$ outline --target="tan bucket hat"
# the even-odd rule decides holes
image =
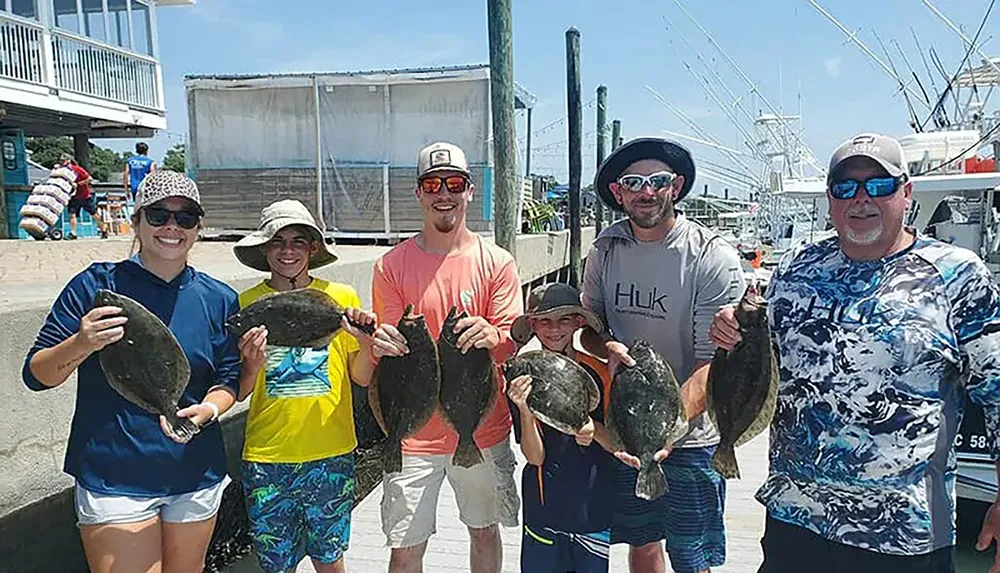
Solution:
[[[243,238],[234,245],[233,249],[236,256],[241,263],[260,271],[270,272],[263,247],[282,229],[291,225],[300,225],[308,228],[314,239],[322,246],[310,259],[308,268],[312,270],[335,262],[338,258],[331,246],[326,243],[323,234],[309,210],[298,200],[287,199],[272,203],[262,210],[259,229]]]

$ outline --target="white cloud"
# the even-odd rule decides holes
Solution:
[[[827,73],[831,78],[835,78],[839,76],[841,64],[842,64],[842,58],[838,57],[832,57],[824,60],[823,64],[825,69]]]

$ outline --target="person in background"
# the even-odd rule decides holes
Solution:
[[[409,303],[415,313],[424,315],[430,335],[437,339],[448,312],[453,306],[469,315],[456,323],[455,332],[462,332],[457,341],[463,352],[473,347],[489,349],[499,365],[515,350],[510,335],[511,324],[524,310],[516,263],[510,253],[467,229],[466,214],[475,192],[464,151],[453,144],[440,142],[424,147],[419,154],[415,194],[423,213],[423,231],[396,246],[376,261],[373,273],[373,306],[380,323],[374,337],[373,361],[385,356],[401,356],[409,351],[405,338],[395,327]],[[511,424],[509,409],[498,399],[492,410],[484,415],[474,437],[485,461],[467,469],[451,463],[459,437],[436,412],[424,427],[402,442],[402,471],[383,475],[382,527],[391,551],[389,573],[421,572],[428,539],[435,532],[438,495],[446,477],[454,490],[461,521],[467,526],[470,536],[471,573],[498,573],[502,568],[502,547],[497,523],[516,527],[519,501],[513,475],[517,463],[508,441]]]
[[[224,283],[188,266],[188,255],[198,236],[203,212],[196,183],[181,174],[168,172],[149,177],[140,189],[133,224],[139,253],[123,261],[94,263],[72,278],[57,298],[23,364],[22,379],[28,388],[37,392],[59,387],[77,371],[76,403],[63,470],[75,478],[75,506],[82,544],[92,573],[131,571],[201,571],[224,490],[230,481],[220,425],[214,422],[234,404],[239,386],[240,358],[236,339],[225,332],[224,321],[239,310],[237,293]],[[136,300],[165,323],[180,344],[191,366],[191,377],[184,390],[179,415],[202,427],[188,442],[174,435],[165,420],[128,401],[110,386],[99,363],[97,351],[123,338],[126,319],[115,306],[92,308],[97,289],[108,289]]]
[[[574,334],[587,325],[597,332],[603,332],[603,325],[595,314],[580,306],[580,290],[566,284],[552,283],[535,288],[529,297],[527,313],[516,319],[511,328],[511,335],[517,344],[526,344],[534,336],[544,349],[563,355],[579,364],[593,379],[601,396],[587,425],[575,436],[568,435],[539,421],[527,407],[527,400],[532,388],[532,378],[527,375],[516,377],[508,385],[508,397],[515,438],[528,463],[523,469],[522,482],[523,532],[520,561],[521,573],[607,573],[610,545],[611,499],[608,494],[614,487],[614,466],[620,463],[610,455],[610,442],[603,424],[606,403],[611,381],[606,363],[574,345]]]
[[[360,298],[352,287],[311,276],[309,272],[335,262],[338,257],[327,244],[311,213],[299,200],[278,200],[262,210],[259,229],[234,245],[235,256],[246,266],[271,275],[239,295],[242,309],[264,296],[306,287],[324,293],[347,311],[340,331],[322,348],[297,348],[266,346],[267,332],[263,325],[247,331],[239,342],[244,367],[238,400],[252,394],[246,423],[242,475],[254,549],[264,573],[293,572],[306,554],[310,557],[317,573],[344,573],[344,554],[349,546],[351,515],[355,492],[355,449],[357,445],[353,414],[351,380],[366,387],[372,374],[371,339],[348,323],[348,318],[360,324],[374,324],[375,314],[361,310]]]
[[[830,159],[827,181],[829,212],[838,235],[793,249],[782,258],[770,280],[767,293],[769,321],[779,351],[780,379],[776,409],[770,432],[769,475],[755,497],[766,509],[761,573],[842,572],[950,573],[955,571],[956,466],[955,445],[966,396],[984,407],[990,455],[998,460],[997,424],[1000,401],[1000,290],[985,263],[972,251],[931,239],[903,225],[913,193],[904,151],[897,139],[864,132],[841,143]],[[709,332],[714,343],[729,350],[741,339],[732,307],[720,310]],[[994,503],[988,512],[976,547],[983,550],[1000,537],[1000,503]],[[990,572],[1000,573],[1000,550]]]
[[[82,209],[90,214],[96,225],[102,239],[106,239],[108,235],[102,215],[98,214],[95,200],[92,194],[91,186],[92,178],[88,171],[78,164],[74,157],[68,154],[61,154],[60,164],[71,169],[77,177],[74,183],[75,191],[67,206],[70,216],[70,232],[65,238],[69,240],[77,239],[76,231],[77,227],[77,219]]]
[[[724,517],[726,482],[710,464],[720,436],[705,413],[707,378],[715,349],[708,337],[709,326],[718,309],[743,297],[746,282],[737,250],[720,235],[677,212],[674,206],[688,194],[696,178],[693,158],[683,146],[661,138],[636,138],[619,147],[602,163],[595,179],[595,190],[608,207],[629,216],[601,232],[587,257],[583,281],[583,306],[595,312],[609,329],[602,338],[592,329],[585,329],[581,337],[585,349],[598,356],[608,356],[612,372],[618,363],[634,365],[627,348],[639,338],[645,339],[667,361],[681,385],[681,398],[691,426],[688,434],[669,447],[665,446],[654,455],[665,476],[670,491],[655,500],[645,500],[634,495],[639,464],[633,453],[615,453],[624,463],[617,466],[611,543],[628,543],[631,573],[664,573],[664,543],[675,573],[698,573],[724,564],[726,553]]]
[[[136,154],[129,157],[125,162],[123,174],[123,181],[127,189],[130,193],[130,198],[134,201],[138,189],[143,179],[152,173],[156,173],[156,166],[154,161],[148,157],[148,147],[146,143],[142,142],[138,142],[135,146]]]

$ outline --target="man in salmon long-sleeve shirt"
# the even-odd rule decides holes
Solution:
[[[431,335],[436,339],[451,306],[469,314],[456,325],[456,332],[469,327],[457,340],[463,351],[474,347],[490,349],[498,365],[515,351],[509,330],[515,318],[523,313],[523,301],[515,261],[508,252],[468,230],[465,215],[475,191],[464,152],[453,144],[438,142],[425,147],[419,154],[416,194],[424,215],[423,231],[396,246],[376,262],[373,274],[373,309],[381,323],[374,336],[373,358],[408,353],[405,338],[394,328],[408,304],[414,304],[413,312],[424,316]],[[515,528],[520,506],[513,475],[516,463],[509,441],[511,418],[503,400],[498,400],[479,426],[474,437],[486,461],[466,469],[451,463],[459,436],[435,413],[426,426],[402,442],[403,471],[383,475],[382,526],[392,552],[389,573],[421,571],[428,538],[435,532],[438,493],[446,476],[455,493],[462,522],[470,529],[470,557],[472,573],[500,573],[502,554],[498,523]]]

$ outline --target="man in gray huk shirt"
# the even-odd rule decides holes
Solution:
[[[746,287],[737,251],[716,233],[684,217],[673,208],[694,185],[695,167],[689,151],[677,144],[660,138],[638,138],[620,147],[601,164],[595,182],[596,191],[607,207],[627,213],[628,218],[607,228],[595,241],[585,263],[583,305],[600,315],[611,333],[603,340],[591,330],[584,333],[583,344],[591,353],[608,357],[612,370],[617,363],[634,364],[626,349],[638,338],[646,339],[667,360],[682,386],[682,399],[690,421],[690,434],[655,455],[669,484],[669,492],[650,502],[634,496],[638,459],[623,452],[615,453],[623,463],[617,465],[611,543],[629,543],[631,573],[664,573],[663,539],[673,568],[678,573],[706,572],[725,563],[724,503],[726,482],[709,464],[720,437],[704,413],[708,368],[715,348],[707,335],[715,313],[725,305],[738,301]]]

